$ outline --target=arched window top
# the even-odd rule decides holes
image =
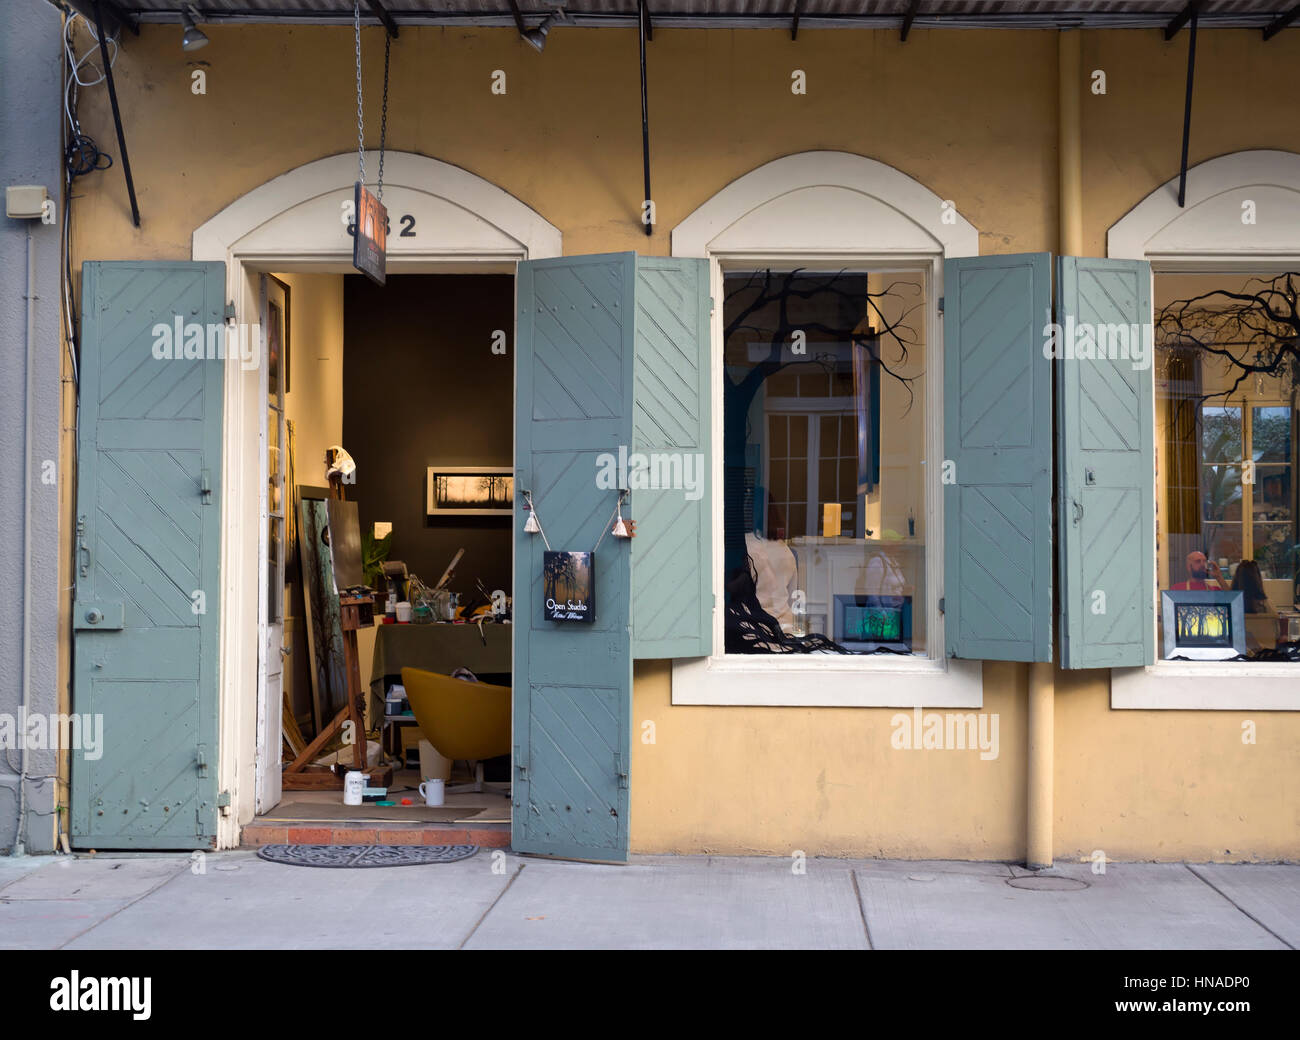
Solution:
[[[405,253],[428,258],[499,257],[505,260],[549,257],[562,255],[561,232],[535,211],[499,187],[462,168],[419,154],[389,151],[385,160],[385,201],[391,222],[388,244],[389,258],[399,258]],[[302,256],[324,259],[351,258],[351,240],[341,219],[341,203],[351,199],[357,172],[356,152],[331,156],[302,165],[258,186],[230,204],[194,231],[193,260],[224,260],[233,253],[249,258],[289,251]],[[367,153],[367,170],[378,170],[379,153]]]
[[[1184,207],[1177,206],[1178,178],[1173,178],[1148,196],[1110,229],[1107,241],[1108,255],[1113,258],[1158,260],[1183,258],[1300,256],[1300,154],[1273,150],[1248,150],[1218,157],[1188,169]]]
[[[835,151],[808,151],[773,160],[731,182],[680,223],[672,233],[673,256],[745,255],[814,257],[850,253],[956,256],[978,256],[978,231],[950,205],[915,179],[892,167],[860,155]]]

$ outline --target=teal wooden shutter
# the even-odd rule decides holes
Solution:
[[[1155,631],[1154,612],[1154,444],[1150,264],[1142,261],[1063,257],[1058,259],[1058,318],[1067,346],[1073,329],[1075,348],[1068,353],[1103,356],[1066,357],[1057,363],[1061,609],[1061,664],[1068,669],[1140,665],[1154,663]]]
[[[606,537],[595,555],[595,618],[589,625],[543,621],[543,537],[523,532],[524,514],[516,510],[513,617],[514,633],[514,767],[512,845],[517,851],[586,859],[621,861],[627,859],[632,665],[630,630],[631,552],[628,541]],[[516,399],[516,491],[531,490],[540,523],[553,550],[591,551],[613,512],[618,491],[598,487],[596,477],[602,454],[617,455],[632,439],[636,267],[633,253],[520,262],[517,276]]]
[[[222,345],[225,268],[223,263],[95,262],[84,264],[75,576],[73,712],[102,722],[102,747],[72,752],[71,842],[79,848],[211,848],[216,836],[220,508],[225,361],[184,358],[186,338],[206,351],[211,328]],[[180,350],[180,360],[157,356],[155,348]]]
[[[654,484],[671,485],[631,491],[630,502],[638,527],[632,549],[632,652],[636,659],[706,656],[712,651],[712,516],[709,455],[711,385],[708,268],[706,259],[642,258],[637,259],[634,402],[632,452],[649,462],[649,474]]]
[[[1051,366],[1042,354],[1043,326],[1049,320],[1051,297],[1049,253],[952,259],[945,262],[944,307],[944,610],[946,652],[949,656],[989,660],[1050,661],[1052,654],[1052,413]]]

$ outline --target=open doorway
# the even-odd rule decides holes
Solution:
[[[260,742],[258,815],[243,840],[283,840],[282,830],[310,829],[314,843],[416,842],[461,828],[499,827],[505,845],[509,825],[511,634],[510,619],[514,385],[513,340],[514,274],[506,273],[391,274],[383,287],[355,274],[269,271],[262,278],[265,349],[263,467],[259,697],[264,722],[277,705],[281,711],[279,758],[273,764],[268,741]],[[331,540],[326,454],[340,445],[356,467],[339,482],[348,514],[355,517],[364,584],[377,591],[372,620],[355,631],[358,679],[365,696],[366,765],[392,768],[381,796],[367,792],[362,805],[348,805],[335,785],[313,790],[275,782],[284,763],[298,759],[347,701],[349,664],[341,628],[335,554],[344,552],[337,532]],[[311,753],[312,764],[352,763],[351,733],[342,733]],[[448,723],[447,680],[454,705],[471,705],[456,722],[476,732],[467,744]],[[434,716],[450,744],[445,756],[425,731]],[[462,682],[483,684],[468,697],[458,697]],[[402,669],[420,688],[407,691]]]

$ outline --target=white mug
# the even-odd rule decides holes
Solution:
[[[442,806],[444,802],[445,782],[441,779],[427,779],[419,785],[418,792],[424,798],[426,806],[435,807]]]
[[[362,804],[366,775],[359,771],[350,771],[345,775],[344,796],[344,805],[357,806]]]

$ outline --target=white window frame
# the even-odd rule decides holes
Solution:
[[[813,152],[777,159],[728,185],[673,231],[673,256],[705,256],[711,263],[711,440],[709,453],[714,489],[723,489],[723,280],[725,271],[783,268],[878,270],[885,267],[927,270],[926,444],[927,642],[932,648],[945,646],[938,601],[942,593],[943,498],[939,484],[943,439],[943,331],[939,300],[943,293],[943,262],[946,257],[978,255],[978,231],[912,178],[873,160],[838,152]],[[723,521],[721,504],[713,510],[713,655],[673,661],[672,704],[828,707],[983,707],[982,662],[935,657],[807,655],[728,655],[724,653]],[[892,228],[891,236],[871,240],[868,248],[830,240],[845,202],[882,215],[881,226]],[[782,199],[799,191],[803,220],[791,221],[781,208]],[[766,219],[764,209],[775,202],[773,218]],[[810,240],[807,228],[821,228]]]
[[[1300,253],[1289,243],[1262,246],[1253,226],[1232,218],[1243,200],[1267,201],[1270,226],[1300,226],[1286,214],[1300,218],[1300,154],[1261,150],[1235,153],[1210,160],[1188,170],[1185,207],[1177,207],[1177,177],[1170,180],[1148,196],[1108,231],[1108,257],[1150,260],[1155,274],[1186,273],[1255,272],[1266,269],[1300,269]],[[1158,660],[1153,666],[1111,670],[1111,707],[1115,709],[1270,711],[1300,711],[1300,665],[1277,662],[1178,662]],[[1154,611],[1156,589],[1152,587],[1149,601]],[[1226,683],[1224,679],[1242,679],[1244,683]]]

